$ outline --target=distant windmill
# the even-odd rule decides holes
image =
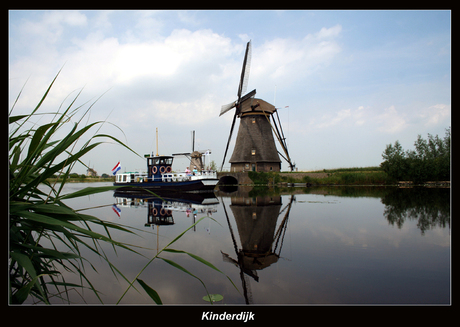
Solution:
[[[210,149],[204,150],[195,150],[195,131],[192,131],[192,152],[190,153],[176,153],[172,155],[175,156],[184,156],[190,160],[190,169],[194,169],[195,168],[199,171],[206,168],[205,166],[205,162],[203,160],[203,156],[208,156],[212,153]]]
[[[255,89],[243,96],[241,95],[246,92],[249,75],[251,55],[251,44],[250,40],[247,44],[237,95],[237,100],[222,107],[219,117],[235,107],[235,111],[223,159],[221,169],[222,170],[228,150],[237,117],[241,119],[234,149],[232,156],[229,161],[231,164],[231,171],[281,171],[281,164],[280,155],[289,163],[291,171],[296,167],[291,160],[287,148],[283,131],[278,117],[279,127],[272,115],[275,113],[278,116],[276,108],[269,103],[261,99],[254,98],[256,91]],[[285,155],[283,155],[277,150],[273,134],[273,132],[280,143]]]

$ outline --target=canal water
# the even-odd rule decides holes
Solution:
[[[163,195],[163,199],[135,196],[128,197],[116,194],[112,191],[66,201],[74,209],[91,208],[83,212],[102,219],[136,228],[135,234],[112,232],[111,236],[116,240],[137,246],[140,255],[108,246],[103,249],[113,264],[131,281],[155,254],[201,217],[207,217],[170,247],[197,255],[215,265],[223,275],[185,254],[163,252],[161,256],[175,262],[203,281],[210,294],[219,294],[224,298],[215,304],[280,304],[284,305],[339,304],[451,304],[451,267],[450,188],[344,187],[290,188],[279,194],[269,189],[240,189],[231,193],[220,192],[210,197],[189,194]],[[207,292],[200,281],[164,261],[156,259],[138,277],[157,291],[164,304],[208,304],[203,299]],[[83,253],[98,272],[86,263],[85,272],[99,292],[104,304],[115,304],[129,285],[123,278],[114,275],[109,266],[89,251]],[[136,282],[137,291],[131,288],[119,303],[123,304],[152,304],[153,302]],[[71,303],[100,303],[92,292],[75,288],[69,291]],[[66,184],[66,193],[87,187],[86,183]],[[65,273],[66,281],[79,283],[78,276]]]

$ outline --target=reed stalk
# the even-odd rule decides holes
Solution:
[[[87,248],[108,264],[114,274],[122,277],[131,287],[133,282],[128,280],[119,269],[112,264],[102,248],[102,242],[111,245],[114,250],[121,248],[138,255],[137,246],[120,242],[111,237],[111,231],[121,231],[134,234],[134,228],[102,220],[74,209],[64,203],[66,199],[87,196],[115,189],[115,186],[89,187],[71,193],[61,194],[74,166],[78,163],[84,164],[80,159],[108,140],[114,141],[134,154],[139,155],[118,139],[111,135],[100,133],[100,129],[106,120],[83,124],[83,120],[97,101],[92,102],[86,110],[81,106],[74,106],[81,92],[76,95],[65,108],[62,104],[57,112],[43,114],[38,112],[59,75],[60,71],[50,84],[36,107],[28,114],[13,115],[13,111],[23,91],[21,90],[9,113],[9,304],[22,304],[27,300],[40,303],[50,304],[50,298],[56,296],[70,303],[69,290],[77,288],[87,288],[93,291],[102,304],[102,300],[97,289],[86,276],[85,263],[94,267],[82,254],[83,248]],[[156,303],[161,303],[159,295],[139,278],[140,273],[135,279]],[[68,283],[63,276],[62,271],[70,271],[80,276],[81,284]],[[211,264],[196,256],[195,259],[215,269]],[[44,116],[51,118],[48,122],[37,124]],[[66,127],[70,130],[62,137],[58,137]],[[163,249],[163,251],[187,253],[183,251]],[[101,227],[104,232],[100,233],[93,231]],[[83,110],[83,114],[78,119],[77,114]],[[78,145],[83,138],[89,139]],[[176,264],[179,270],[186,270]],[[194,277],[190,272],[184,271]]]

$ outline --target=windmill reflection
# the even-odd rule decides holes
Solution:
[[[288,204],[282,209],[282,204],[281,196],[259,196],[255,197],[243,196],[232,197],[230,208],[234,216],[242,248],[238,248],[233,228],[229,219],[227,210],[223,201],[222,203],[231,235],[236,256],[236,260],[228,254],[221,251],[224,261],[235,264],[240,270],[240,276],[242,283],[246,304],[252,303],[252,295],[249,282],[247,276],[252,277],[256,282],[260,281],[257,272],[277,262],[280,256],[289,216],[292,204],[295,199],[293,194]],[[276,227],[278,220],[281,216],[283,217],[277,229]]]

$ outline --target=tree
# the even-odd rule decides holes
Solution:
[[[382,169],[386,172],[392,177],[399,180],[403,180],[407,172],[406,171],[405,154],[403,149],[401,145],[398,140],[396,140],[393,147],[391,143],[387,145],[385,150],[382,155],[382,156],[385,161],[381,164]]]
[[[384,160],[381,164],[382,169],[390,176],[398,180],[409,180],[418,183],[429,181],[450,180],[450,154],[451,130],[450,126],[446,131],[444,139],[428,134],[428,140],[423,139],[420,134],[414,143],[415,149],[404,152],[398,140],[393,144],[388,144],[382,155]]]
[[[210,167],[209,165],[210,170],[216,171],[217,169],[217,165],[213,159],[210,163]]]

